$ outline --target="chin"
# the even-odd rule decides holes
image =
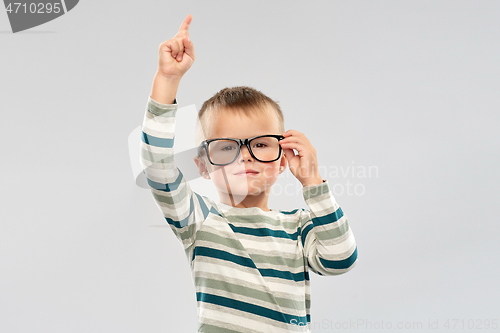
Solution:
[[[229,191],[234,196],[243,197],[252,196],[256,196],[261,194],[266,191],[266,187],[254,186],[249,185],[244,182],[235,183],[230,181],[229,188],[228,190],[225,183],[220,184],[219,183],[217,187],[219,191],[228,194]]]
[[[216,188],[220,191],[224,193],[228,193],[229,191],[235,196],[242,196],[244,197],[250,195],[254,196],[259,195],[269,190],[271,186],[275,183],[277,179],[277,174],[274,178],[272,175],[265,175],[263,174],[258,177],[249,176],[247,177],[238,175],[230,174],[227,175],[228,180],[229,184],[229,190],[222,175],[213,173],[212,176],[212,180]]]

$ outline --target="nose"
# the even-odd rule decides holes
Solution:
[[[247,146],[243,145],[242,144],[240,151],[240,155],[238,158],[238,159],[240,162],[249,161],[253,161],[253,158],[250,153]]]

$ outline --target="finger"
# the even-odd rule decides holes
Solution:
[[[286,132],[282,134],[284,137],[288,137],[294,135],[302,135],[304,134],[300,132],[295,130],[287,130]]]
[[[179,52],[176,57],[176,59],[178,62],[182,61],[182,60],[184,53],[184,45],[182,41],[182,39],[176,39],[177,42],[179,46]]]
[[[309,141],[306,136],[302,133],[295,131],[291,132],[288,132],[283,134],[284,138],[280,142],[304,142],[309,142]]]
[[[300,143],[290,143],[282,145],[282,148],[285,149],[296,150],[300,156],[303,156],[305,151],[306,153],[308,150],[306,146]]]
[[[183,38],[183,40],[184,52],[194,60],[195,58],[194,46],[189,37],[190,36],[187,36]]]
[[[296,156],[293,150],[294,149],[283,149],[283,151],[285,154],[285,156],[289,163],[290,163],[291,159]]]
[[[293,150],[291,150],[287,149],[286,151],[285,149],[285,156],[287,160],[289,169],[291,170],[292,174],[294,173],[300,162],[298,161],[299,157],[294,154]]]
[[[169,49],[173,58],[175,58],[179,52],[179,46],[175,39],[169,39],[165,44],[167,48],[168,49]]]
[[[309,147],[307,148],[312,149],[314,148],[306,138],[289,137],[288,139],[284,139],[280,141],[280,145],[283,147],[287,147],[290,146],[291,148],[295,148],[296,145],[300,145],[304,147]]]
[[[316,152],[314,149],[314,148],[307,146],[301,143],[297,143],[293,142],[295,143],[285,143],[285,146],[280,146],[284,149],[295,149],[300,157],[302,157],[307,156],[309,152],[313,155],[317,153]]]
[[[300,143],[306,145],[308,145],[312,147],[312,145],[310,141],[303,133],[297,132],[293,134],[293,135],[285,137],[285,139],[280,140],[280,143],[292,143],[292,142],[296,143]]]
[[[184,46],[181,40],[177,39],[175,39],[175,43],[178,51],[174,57],[177,61],[181,61],[184,51]]]
[[[279,141],[280,143],[280,145],[290,143],[296,143],[303,142],[303,140],[301,140],[301,138],[294,136],[290,136],[292,137],[288,137]]]
[[[192,16],[190,13],[182,23],[179,29],[179,31],[186,30],[188,30],[190,25],[192,21]]]
[[[159,49],[160,53],[165,52],[170,53],[172,52],[171,41],[169,40],[160,44]]]

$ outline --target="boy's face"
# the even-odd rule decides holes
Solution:
[[[206,161],[206,165],[209,175],[205,174],[204,178],[211,178],[216,187],[219,194],[226,195],[230,193],[235,199],[242,200],[249,195],[253,196],[264,195],[276,181],[279,174],[285,170],[286,166],[286,159],[283,153],[277,161],[271,162],[259,162],[252,157],[246,146],[242,146],[240,153],[234,162],[228,165],[222,166],[215,166]],[[214,120],[209,139],[218,138],[229,138],[244,139],[267,134],[280,134],[277,116],[271,111],[257,115],[247,115],[223,110]]]

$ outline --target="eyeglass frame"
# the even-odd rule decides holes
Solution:
[[[241,152],[241,148],[244,144],[246,146],[251,156],[256,160],[263,163],[270,163],[276,161],[281,157],[282,149],[281,145],[279,145],[279,141],[283,140],[286,137],[279,135],[267,134],[269,135],[261,135],[245,139],[229,138],[216,138],[202,141],[199,146],[197,154],[200,156],[201,151],[204,147],[206,154],[207,158],[210,164],[217,166],[223,166],[228,165],[236,161]],[[208,150],[208,145],[212,142],[218,140],[230,140],[238,143],[238,150],[234,158],[231,162],[220,164],[213,163],[210,157]],[[249,142],[260,137],[273,137],[278,139],[279,153],[277,158],[273,160],[269,161],[263,161],[257,158],[253,153],[251,148]]]

